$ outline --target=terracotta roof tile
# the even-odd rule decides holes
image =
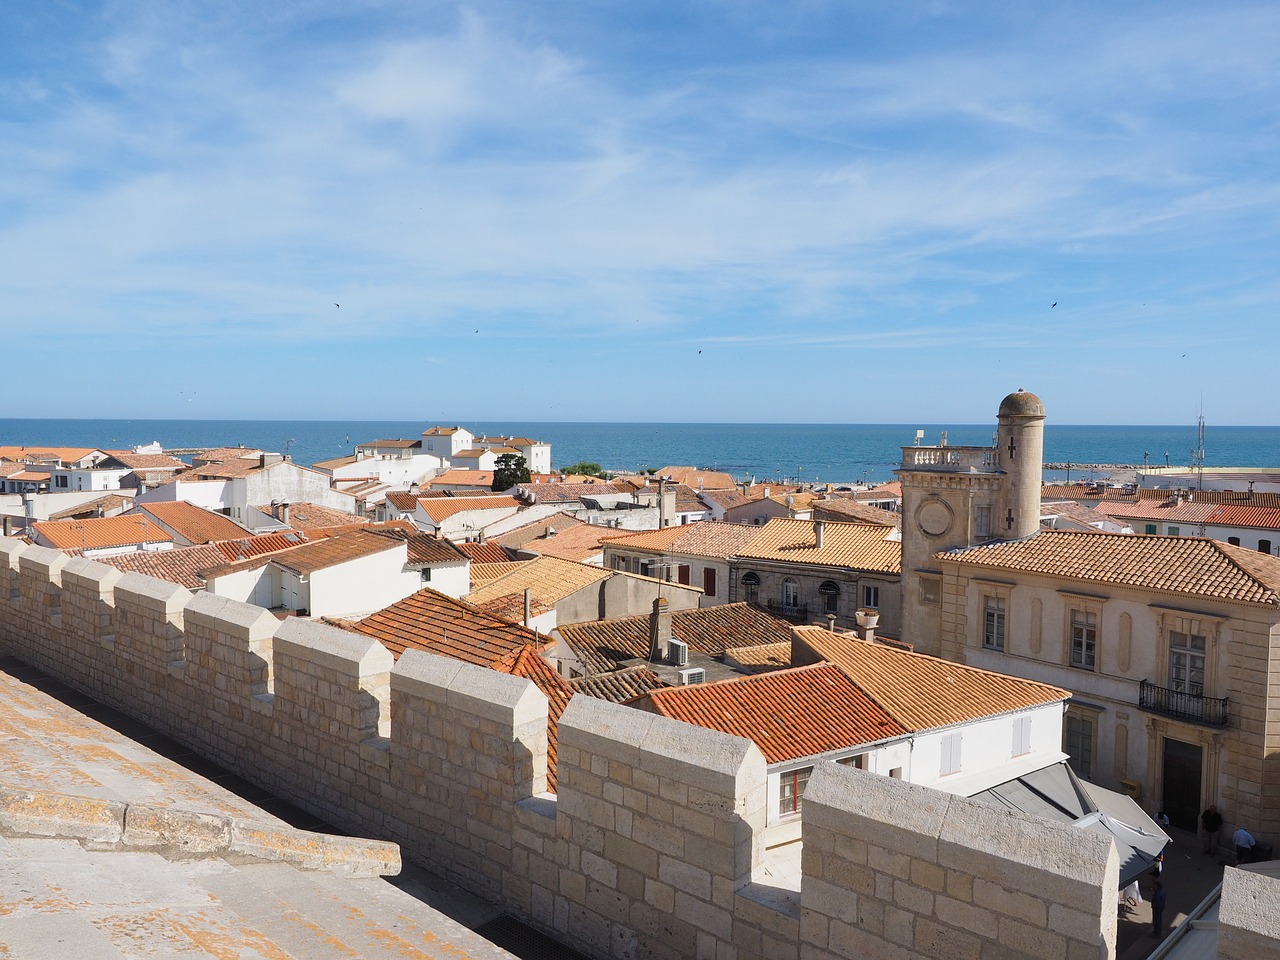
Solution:
[[[645,549],[718,559],[724,559],[736,555],[754,541],[761,534],[761,528],[747,525],[705,520],[684,525],[630,535],[623,535],[613,538],[612,542],[620,547]]]
[[[688,610],[673,611],[672,616],[672,636],[687,643],[691,651],[718,659],[728,647],[752,646],[762,643],[790,643],[791,624],[747,603],[732,603]],[[558,626],[556,631],[593,673],[608,672],[629,661],[648,658],[650,653],[649,616],[642,615]]]
[[[407,546],[407,564],[411,566],[426,566],[439,563],[456,563],[468,560],[467,555],[455,544],[446,538],[439,538],[431,534],[416,532],[412,534],[399,528],[383,528],[370,531],[376,535],[404,542]]]
[[[205,571],[206,578],[211,579],[244,570],[255,569],[271,562],[295,574],[308,574],[372,555],[399,548],[399,542],[366,530],[358,530],[346,534],[306,542],[282,551],[265,554],[226,564]]]
[[[695,489],[730,489],[737,486],[731,474],[690,466],[671,466],[662,467],[656,474],[660,477],[667,477]]]
[[[510,556],[500,543],[492,541],[488,541],[484,543],[470,542],[455,543],[456,547],[469,557],[473,565],[478,564],[493,564],[510,562]]]
[[[1098,584],[1111,583],[1134,587],[1252,603],[1280,604],[1280,559],[1204,538],[1054,531],[1042,531],[1023,540],[945,552],[935,555],[941,561],[1026,572]]]
[[[494,581],[520,568],[533,561],[525,560],[505,560],[507,561],[483,562],[473,562],[470,569],[470,575],[473,586],[477,586]]]
[[[86,518],[94,515],[100,508],[104,515],[117,515],[132,503],[132,498],[113,494],[108,494],[103,496],[51,514],[47,518],[54,521],[75,518]],[[4,473],[0,469],[0,477]]]
[[[568,679],[567,684],[572,692],[580,692],[590,696],[616,703],[624,703],[650,691],[668,686],[656,673],[644,666],[636,666],[610,672]]]
[[[137,505],[136,511],[141,511],[191,544],[201,544],[219,540],[235,539],[247,536],[249,532],[229,518],[184,501],[155,501]]]
[[[559,533],[575,527],[586,525],[583,521],[568,513],[561,512],[523,525],[492,538],[505,547],[519,547],[536,538],[544,536],[549,528],[553,528]]]
[[[511,508],[513,513],[520,506],[519,501],[510,496],[488,496],[484,497],[467,497],[419,498],[418,505],[434,524],[439,524],[459,513],[467,511],[501,508]]]
[[[735,664],[746,673],[760,673],[791,667],[791,643],[789,639],[783,642],[757,644],[749,646],[726,648],[724,655],[725,661]]]
[[[811,507],[813,519],[870,523],[901,528],[901,514],[868,505],[855,500],[837,499],[813,500]]]
[[[354,524],[363,524],[369,521],[352,513],[304,501],[288,503],[288,525],[294,529],[303,530],[319,527],[346,526]],[[273,512],[270,504],[254,507],[259,511],[270,516]]]
[[[390,491],[386,496],[385,500],[400,512],[409,513],[413,512],[416,508],[418,500],[418,496],[406,491]]]
[[[43,461],[65,465],[77,462],[97,453],[106,453],[97,448],[55,447],[24,445],[0,445],[0,458],[20,462]]]
[[[418,649],[488,668],[527,645],[545,642],[537,634],[515,623],[485,612],[462,600],[458,600],[428,588],[424,589],[361,620],[347,628],[379,640],[398,658],[407,649]]]
[[[430,488],[435,488],[453,485],[458,486],[471,486],[491,490],[494,477],[494,471],[475,470],[456,468],[452,468],[433,478],[425,485]]]
[[[824,754],[840,749],[905,736],[908,731],[849,678],[842,670],[832,664],[820,663],[747,677],[655,690],[634,701],[631,705],[696,725],[753,740],[770,764]]]
[[[146,517],[135,514],[108,518],[92,518],[81,520],[47,521],[35,523],[32,529],[57,549],[93,549],[150,544],[173,543],[173,537]]]
[[[554,534],[526,541],[518,550],[538,555],[553,556],[568,560],[583,561],[602,555],[605,540],[617,533],[617,529],[591,524],[579,524],[563,530],[556,526]]]
[[[160,551],[140,551],[95,559],[96,561],[126,572],[135,572],[180,585],[192,590],[203,589],[205,582],[202,571],[225,562],[224,554],[216,545],[205,544]]]
[[[1045,684],[1019,679],[880,644],[864,642],[851,634],[834,634],[820,627],[795,627],[793,636],[801,651],[806,647],[812,654],[841,668],[855,683],[909,731],[919,732],[1067,699],[1070,692]]]
[[[740,550],[738,556],[744,559],[784,561],[789,563],[844,567],[883,573],[901,573],[901,542],[895,539],[889,539],[887,529],[876,524],[824,522],[822,547],[817,547],[814,521],[779,519],[769,520],[752,543]]]
[[[617,497],[620,490],[606,482],[586,483],[570,483],[548,482],[537,484],[526,484],[521,487],[539,503],[579,503],[583,497]]]
[[[546,695],[548,702],[548,731],[547,788],[549,792],[556,792],[558,759],[558,723],[573,694],[567,681],[560,676],[541,654],[541,648],[533,644],[527,644],[491,665],[491,669],[530,680]]]
[[[601,568],[547,556],[541,556],[522,565],[517,569],[472,591],[467,598],[468,602],[477,605],[512,594],[523,594],[525,589],[530,590],[533,601],[552,607],[561,600],[592,584],[611,576],[611,572]]]

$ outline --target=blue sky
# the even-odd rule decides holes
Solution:
[[[879,422],[990,422],[1001,396],[1020,386],[1040,394],[1057,423],[1181,423],[1280,423],[1280,377],[1276,376],[1280,290],[1280,8],[1275,3],[489,3],[365,2],[75,3],[10,3],[0,17],[0,274],[7,374],[0,381],[4,416]]]

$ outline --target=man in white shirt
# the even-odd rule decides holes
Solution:
[[[1237,864],[1250,862],[1255,840],[1242,825],[1233,833],[1233,842],[1235,846]]]

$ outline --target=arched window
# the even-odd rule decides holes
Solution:
[[[783,580],[782,585],[782,604],[784,608],[789,608],[793,609],[799,606],[798,583],[792,579],[788,578]]]
[[[760,581],[759,576],[753,572],[747,572],[742,576],[741,581],[744,592],[744,599],[748,602],[754,603],[758,601],[758,597]]]
[[[825,581],[819,587],[819,593],[822,598],[823,604],[824,613],[837,613],[840,594],[840,589],[838,585],[831,581]]]

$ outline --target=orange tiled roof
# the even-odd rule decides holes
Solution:
[[[575,527],[585,525],[583,521],[568,513],[561,512],[520,526],[492,538],[505,547],[519,547],[532,540],[545,535],[549,527],[553,528],[559,533]]]
[[[454,543],[456,547],[469,557],[473,565],[478,564],[494,564],[510,562],[510,557],[507,552],[498,542],[489,541],[484,543],[470,542]]]
[[[889,533],[883,526],[861,523],[824,522],[822,548],[816,545],[815,525],[814,521],[774,518],[762,527],[757,538],[736,555],[741,558],[843,567],[889,574],[898,574],[901,570],[901,542],[887,538]]]
[[[580,692],[590,696],[616,703],[624,703],[650,691],[668,686],[656,673],[644,666],[635,666],[611,672],[567,679],[567,684],[572,692]]]
[[[658,469],[657,477],[667,477],[696,489],[730,489],[736,486],[732,476],[727,473],[704,469],[692,466],[672,466]]]
[[[592,524],[579,524],[564,530],[556,527],[556,532],[552,535],[526,541],[518,550],[538,555],[553,556],[569,560],[582,561],[602,555],[605,540],[618,531],[616,529]]]
[[[288,526],[298,530],[309,530],[322,527],[347,526],[354,524],[364,524],[368,521],[350,512],[345,512],[337,509],[308,502],[297,502],[288,504]],[[272,508],[269,504],[254,507],[268,516],[272,515]]]
[[[59,520],[91,516],[99,509],[103,510],[104,514],[116,515],[133,502],[131,498],[113,494],[108,494],[93,500],[81,503],[76,506],[50,514],[47,520]]]
[[[155,470],[178,471],[186,470],[189,466],[183,461],[165,454],[136,454],[129,452],[114,452],[106,460],[100,461],[99,466],[107,466],[110,461],[114,460],[124,467],[134,470],[143,470],[148,471]]]
[[[396,509],[401,512],[408,513],[413,512],[416,508],[418,497],[414,494],[404,491],[392,491],[387,494],[385,499],[389,503]]]
[[[341,467],[350,465],[359,461],[359,458],[354,455],[349,455],[313,463],[312,467],[319,470],[328,471]]]
[[[47,521],[35,523],[32,528],[43,538],[58,549],[94,549],[158,543],[172,543],[172,537],[148,518],[136,514],[106,518],[92,518],[81,520]]]
[[[517,509],[521,504],[512,496],[483,496],[481,497],[461,497],[419,498],[418,503],[423,512],[437,525],[461,512],[486,509],[507,508]]]
[[[2,445],[0,449],[0,458],[15,461],[44,460],[55,461],[60,464],[65,465],[77,462],[96,453],[106,453],[97,448],[55,447],[23,445]]]
[[[527,645],[544,642],[539,635],[517,624],[485,612],[462,600],[458,600],[429,588],[425,588],[347,627],[352,630],[377,639],[397,657],[407,649],[418,649],[488,668]]]
[[[1013,570],[1093,583],[1112,583],[1138,588],[1253,603],[1280,604],[1280,559],[1204,538],[1053,531],[1042,531],[1023,540],[945,552],[935,555],[939,561]]]
[[[612,576],[611,572],[601,568],[548,556],[541,556],[500,577],[474,590],[467,597],[468,602],[479,605],[515,594],[522,595],[527,588],[535,602],[552,607],[561,600],[592,584]]]
[[[156,501],[137,505],[136,509],[147,513],[150,517],[193,545],[215,541],[242,538],[248,535],[247,531],[229,518],[184,501]]]
[[[864,642],[851,634],[834,634],[821,627],[795,627],[792,634],[801,651],[807,648],[812,654],[841,668],[854,682],[908,730],[919,732],[1068,699],[1070,692],[1046,684],[1019,679],[880,644]]]
[[[740,524],[704,520],[684,525],[630,535],[614,537],[611,543],[628,549],[637,548],[711,558],[722,559],[737,555],[761,534],[761,528]]]
[[[791,639],[783,642],[757,644],[750,646],[726,648],[724,652],[724,659],[739,666],[746,673],[760,673],[791,667]]]
[[[204,544],[159,551],[140,551],[94,559],[99,562],[127,572],[134,572],[180,585],[191,590],[203,589],[205,582],[203,571],[223,564],[226,558],[217,545]]]
[[[901,481],[892,481],[879,484],[869,489],[855,491],[855,499],[863,501],[894,499],[902,499]]]
[[[854,500],[841,499],[818,499],[811,503],[812,519],[870,523],[893,527],[901,527],[901,514],[879,508]]]
[[[452,485],[481,487],[487,490],[492,488],[494,476],[494,471],[473,470],[458,468],[452,468],[431,479],[425,486],[430,487],[440,487]]]
[[[400,528],[382,528],[371,531],[377,535],[405,542],[407,546],[407,564],[414,566],[425,566],[441,563],[461,563],[469,558],[456,544],[446,538],[439,538],[431,534],[419,532],[410,533]]]
[[[508,560],[503,561],[481,562],[472,562],[470,570],[470,576],[473,588],[494,581],[520,568],[533,561],[527,560]]]
[[[309,540],[302,532],[288,531],[288,532],[264,534],[221,541],[214,544],[222,553],[226,561],[231,562],[291,548]]]
[[[696,725],[753,740],[770,764],[824,754],[844,748],[905,736],[908,731],[835,665],[821,663],[717,682],[667,688],[650,692],[632,702],[633,706]]]
[[[728,647],[750,646],[763,643],[790,643],[791,624],[747,603],[740,602],[672,612],[672,636],[687,643],[691,651],[718,659]],[[592,621],[557,626],[557,632],[593,673],[611,671],[627,661],[647,658],[650,652],[649,615]]]
[[[271,562],[293,573],[304,575],[401,547],[399,542],[366,530],[357,530],[346,534],[305,542],[282,551],[264,554],[205,570],[206,579],[210,579],[245,570],[255,569]]]
[[[530,484],[523,487],[538,503],[571,503],[580,502],[583,497],[597,497],[602,496],[617,497],[620,491],[610,483],[603,482],[575,483],[554,481],[537,484]]]

